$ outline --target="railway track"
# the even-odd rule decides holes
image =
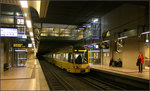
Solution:
[[[113,84],[106,82],[92,76],[93,75],[88,75],[87,77],[98,82],[102,84],[101,87],[102,85],[103,89],[110,90],[117,90],[115,89],[120,90],[127,90],[123,88]],[[105,87],[105,88],[104,89],[104,87]]]
[[[100,80],[96,78],[93,76],[87,75],[83,75],[85,76],[80,76],[78,79],[87,84],[90,86],[91,86],[97,90],[125,90],[125,89],[114,85]]]
[[[42,67],[43,70],[46,78],[49,86],[51,90],[74,90],[74,88],[66,81],[61,77],[61,75],[56,73],[55,70],[57,70],[52,67],[50,67],[49,63],[45,62],[41,62],[43,61],[39,62],[41,63]]]
[[[107,82],[103,81],[99,79],[95,76],[91,74],[72,74],[65,71],[61,70],[55,66],[54,66],[49,63],[45,61],[40,61],[40,63],[42,67],[44,73],[48,84],[51,90],[82,90],[81,86],[79,87],[80,84],[86,84],[83,87],[84,89],[85,87],[87,91],[88,89],[86,88],[90,88],[89,87],[93,90],[126,90],[120,87]],[[74,79],[74,83],[79,82],[76,84],[71,83],[73,82],[68,82],[73,79]],[[68,79],[65,77],[67,76],[71,77]]]

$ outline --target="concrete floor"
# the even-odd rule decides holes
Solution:
[[[38,60],[36,59],[32,59],[34,60],[27,60],[26,67],[13,67],[10,69],[6,71],[2,74],[1,75],[1,90],[49,90],[49,88],[45,79],[45,77],[42,70]]]

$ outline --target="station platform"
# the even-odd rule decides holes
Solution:
[[[0,77],[1,83],[1,90],[49,90],[49,88],[47,84],[46,80],[40,65],[38,59],[34,59],[30,60],[27,60],[26,65],[25,67],[13,67],[6,71],[2,74],[1,75],[1,79]]]
[[[142,73],[139,73],[138,70],[138,66],[136,71],[136,69],[128,69],[120,67],[112,67],[101,65],[91,65],[91,71],[90,73],[97,76],[98,77],[110,83],[115,84],[118,86],[123,87],[121,88],[125,88],[129,90],[148,90],[150,89],[149,84],[150,80],[149,82],[149,69],[144,69]]]
[[[104,71],[111,72],[118,74],[120,74],[124,75],[138,78],[148,80],[150,79],[149,74],[149,69],[143,69],[143,72],[141,73],[138,72],[138,68],[137,66],[137,70],[133,69],[129,69],[120,67],[111,67],[103,65],[91,65],[91,68],[94,69],[100,70]]]

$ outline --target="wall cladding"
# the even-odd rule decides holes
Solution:
[[[102,33],[107,30],[109,30],[114,32],[115,30],[115,32],[122,31],[125,29],[132,29],[137,28],[138,25],[143,25],[145,22],[145,18],[144,16],[145,12],[145,8],[144,6],[140,6],[128,4],[125,4],[113,10],[105,15],[101,18],[101,26],[102,32],[100,33]]]

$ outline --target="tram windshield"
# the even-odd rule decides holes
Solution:
[[[78,64],[87,64],[88,62],[88,51],[84,51],[86,52],[75,52],[74,57],[75,55],[75,63]]]

